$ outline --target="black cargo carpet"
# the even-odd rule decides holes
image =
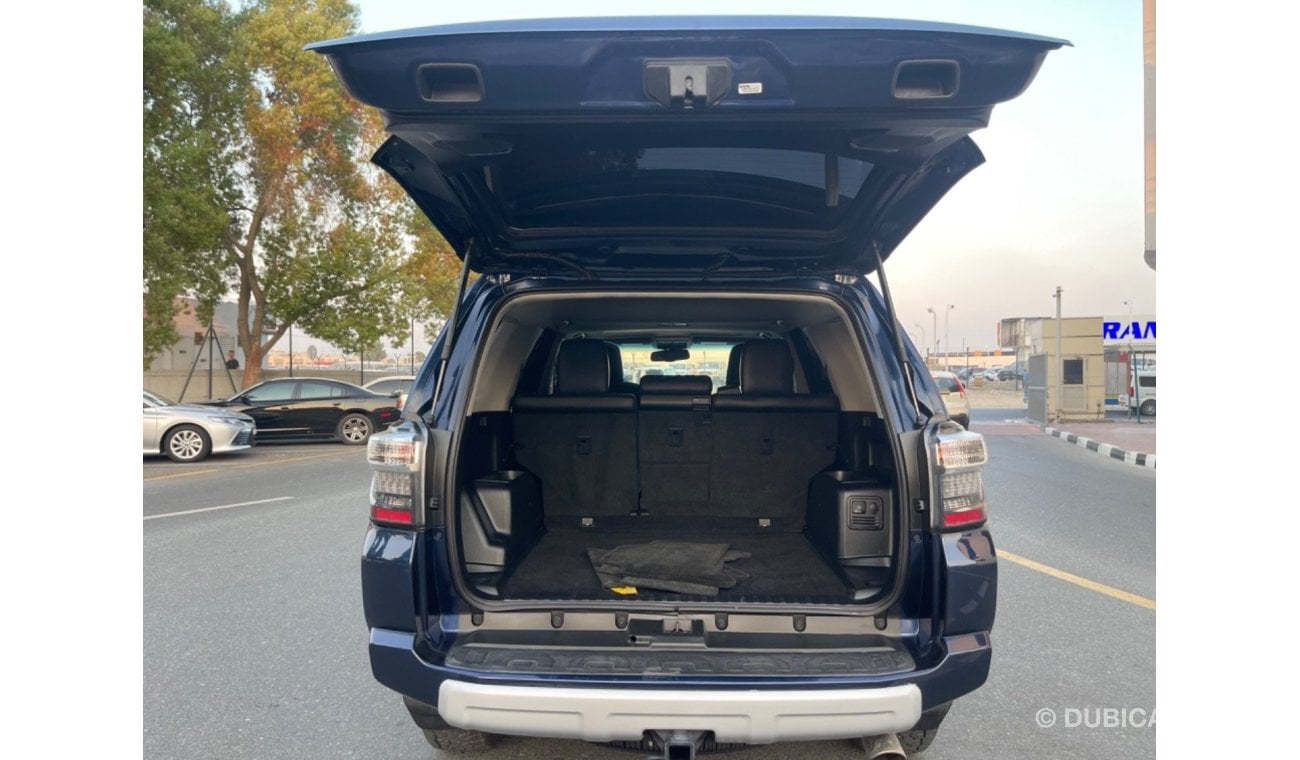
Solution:
[[[726,551],[750,555],[725,562],[726,572],[735,572],[735,583],[731,588],[715,587],[707,594],[662,591],[638,587],[637,598],[699,596],[728,601],[765,601],[842,603],[847,601],[848,588],[801,533],[684,533],[670,530],[590,531],[560,529],[546,532],[504,584],[503,595],[508,598],[610,599],[620,596],[606,588],[593,567],[588,550],[647,544],[657,541],[722,545]]]

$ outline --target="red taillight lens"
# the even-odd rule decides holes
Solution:
[[[408,525],[413,524],[413,516],[411,510],[402,510],[386,509],[372,504],[371,513],[371,517],[375,522]]]
[[[964,395],[965,391],[964,385],[959,378],[956,381],[957,386],[957,390],[959,394]]]
[[[987,519],[987,515],[985,507],[981,506],[974,509],[945,512],[943,516],[943,523],[945,528],[954,528],[981,523]]]

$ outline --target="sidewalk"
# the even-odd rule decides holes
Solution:
[[[1134,421],[1094,422],[1066,422],[1043,426],[1043,431],[1066,441],[1121,461],[1156,469],[1156,455],[1157,425],[1153,419],[1139,424]]]

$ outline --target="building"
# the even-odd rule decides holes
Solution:
[[[149,370],[208,370],[209,354],[215,368],[224,368],[227,351],[234,349],[242,367],[244,360],[237,338],[235,303],[220,303],[215,307],[212,327],[217,339],[216,341],[205,340],[208,328],[197,318],[197,300],[188,298],[175,299],[180,308],[173,321],[181,338],[154,357],[149,366]]]
[[[999,326],[999,341],[1004,349],[1015,351],[1018,363],[1025,369],[1026,400],[1030,419],[1041,422],[1056,420],[1098,420],[1104,418],[1106,409],[1125,403],[1130,387],[1129,379],[1135,368],[1152,369],[1156,366],[1156,320],[1154,316],[1131,316],[1121,317],[1062,317],[1058,356],[1057,319],[1050,317],[1022,317],[1002,320]]]

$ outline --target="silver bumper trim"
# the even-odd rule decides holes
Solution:
[[[922,696],[918,686],[910,684],[874,689],[759,690],[628,689],[490,685],[448,680],[439,687],[438,712],[451,726],[488,732],[537,737],[564,738],[596,742],[639,740],[645,730],[713,730],[717,742],[758,744],[786,741],[851,738],[912,729],[921,715]]]

